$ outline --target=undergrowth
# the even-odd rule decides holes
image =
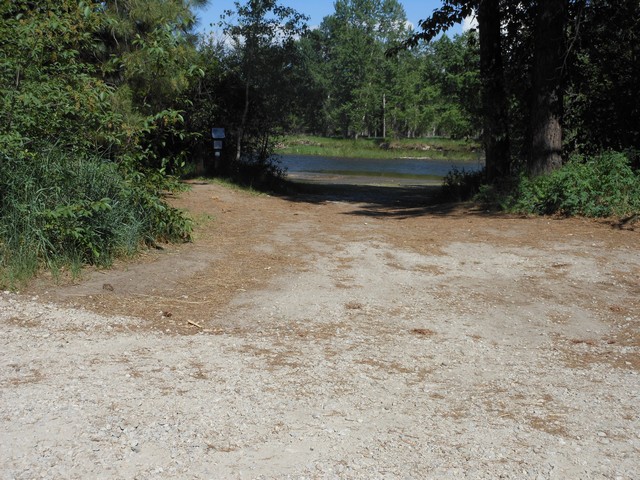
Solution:
[[[444,177],[439,199],[444,202],[459,202],[472,199],[480,190],[485,177],[485,170],[475,171],[467,171],[463,169],[454,168]]]
[[[26,152],[2,155],[0,162],[0,284],[14,288],[24,283],[43,267],[49,268],[55,273],[64,268],[76,273],[84,263],[107,267],[118,256],[132,255],[142,245],[160,240],[174,241],[189,239],[192,223],[179,211],[169,206],[140,173],[126,175],[117,164],[86,156],[80,153],[72,154],[54,146],[36,153]]]
[[[506,204],[508,211],[536,214],[560,214],[570,216],[578,215],[590,217],[624,216],[640,212],[640,173],[632,169],[630,159],[624,153],[610,152],[594,157],[575,157],[557,171],[532,179],[521,177],[516,190]]]
[[[559,169],[549,174],[533,178],[523,175],[492,185],[483,184],[483,177],[481,173],[472,173],[461,171],[452,171],[445,179],[443,186],[443,197],[449,201],[474,200],[487,206],[514,213],[546,215],[556,214],[568,216],[603,217],[614,216],[621,217],[640,214],[640,171],[632,167],[633,155],[616,152],[608,152],[592,157],[575,156]]]

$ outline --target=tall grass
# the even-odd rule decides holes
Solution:
[[[12,155],[3,154],[0,163],[0,285],[15,287],[25,282],[44,266],[56,271],[65,266],[74,271],[84,264],[107,266],[118,256],[132,255],[144,243],[160,238],[173,240],[188,237],[190,225],[178,211],[168,206],[158,195],[137,179],[126,177],[116,164],[78,153],[70,153],[54,145],[36,153],[13,151]]]

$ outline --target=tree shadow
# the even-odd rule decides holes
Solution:
[[[286,181],[285,193],[281,197],[293,202],[320,204],[332,202],[350,203],[354,205],[354,209],[346,214],[365,217],[404,219],[428,215],[453,215],[460,210],[459,203],[447,201],[442,197],[442,191],[440,185],[366,185],[342,183],[307,183]]]

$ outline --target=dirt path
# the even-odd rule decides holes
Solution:
[[[296,200],[254,195],[210,184],[196,184],[174,203],[191,210],[200,223],[193,244],[168,247],[107,271],[88,273],[76,285],[58,286],[45,279],[23,294],[0,293],[0,478],[363,478],[427,478],[640,479],[640,234],[597,221],[507,217],[467,208],[422,207],[416,191],[352,191],[351,197],[309,197]]]

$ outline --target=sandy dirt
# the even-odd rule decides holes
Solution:
[[[640,479],[640,233],[602,220],[526,218],[491,213],[470,205],[426,206],[422,190],[354,187],[346,192],[291,198],[257,195],[207,183],[193,183],[191,190],[172,200],[199,221],[193,244],[169,245],[103,271],[87,271],[80,280],[64,284],[45,277],[24,292],[0,294],[0,479],[91,478],[152,479],[167,478],[450,479]]]

